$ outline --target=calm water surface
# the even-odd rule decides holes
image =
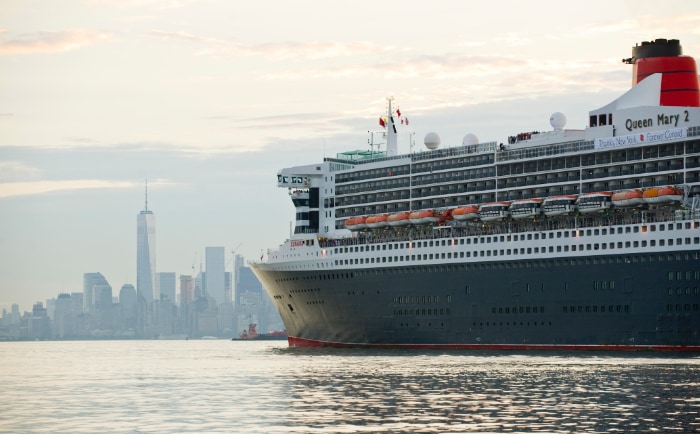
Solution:
[[[186,341],[0,342],[0,432],[381,432],[700,432],[700,356],[551,353],[491,353],[289,349],[284,341],[236,342],[225,340],[192,340]]]

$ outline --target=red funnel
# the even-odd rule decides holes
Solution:
[[[695,61],[691,56],[682,56],[682,48],[678,40],[657,39],[650,42],[646,41],[632,48],[632,58],[622,60],[634,65],[633,74],[633,86],[650,75],[656,73],[663,73],[661,86],[660,105],[665,106],[675,106],[700,107],[700,87],[698,81],[698,74]]]

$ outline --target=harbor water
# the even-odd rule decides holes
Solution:
[[[0,379],[2,390],[0,405],[0,431],[85,433],[108,432],[241,432],[246,433],[333,432],[700,432],[700,355],[601,353],[508,353],[346,349],[289,349],[285,341],[158,340],[132,341],[0,342]]]

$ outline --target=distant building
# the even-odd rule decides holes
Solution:
[[[55,304],[53,316],[53,337],[60,339],[72,337],[76,334],[76,326],[75,322],[76,318],[76,313],[74,310],[74,305],[70,294],[64,293],[58,295],[58,297]]]
[[[90,311],[95,307],[96,302],[95,287],[102,286],[109,286],[109,284],[103,275],[98,272],[93,273],[84,273],[83,280],[83,309],[86,313]],[[110,303],[111,301],[111,286],[110,288]]]
[[[258,326],[258,331],[264,332],[281,329],[284,327],[280,316],[276,309],[275,305],[264,290],[260,282],[249,267],[244,266],[244,258],[237,254],[234,260],[235,282],[234,299],[235,297],[235,319],[236,329],[238,333],[248,328],[249,323],[256,323]]]
[[[155,296],[155,279],[156,261],[155,246],[156,242],[155,223],[155,216],[152,211],[148,210],[147,195],[147,185],[146,192],[145,209],[141,211],[137,217],[137,283],[136,287],[138,297],[142,297],[148,305],[152,304]]]
[[[74,311],[76,315],[78,315],[82,313],[84,308],[84,293],[78,292],[72,292],[71,295],[71,301],[73,305],[73,311]]]
[[[214,299],[217,304],[223,303],[228,301],[225,296],[225,260],[224,247],[206,247],[205,257],[206,267],[206,272],[204,277],[205,281],[204,286],[206,295]]]
[[[174,304],[176,301],[176,272],[157,272],[156,275],[156,293],[159,294],[159,299],[162,300],[167,298]]]
[[[191,275],[180,275],[180,295],[179,299],[180,305],[191,304],[193,300],[194,281]]]
[[[120,290],[119,295],[119,317],[121,322],[119,329],[123,335],[131,335],[135,334],[138,316],[137,296],[136,290],[132,284],[124,284]]]

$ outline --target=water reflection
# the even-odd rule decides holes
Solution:
[[[262,432],[266,433],[309,432],[687,432],[700,431],[700,358],[687,356],[560,353],[533,354],[493,353],[292,349],[279,342],[184,341],[0,343],[0,378],[4,393],[0,405],[0,430],[10,432]]]
[[[336,350],[311,356],[293,348],[287,355],[306,358],[311,362],[299,370],[293,384],[288,423],[299,431],[314,430],[350,431],[495,432],[648,432],[652,430],[686,432],[700,430],[700,400],[696,397],[700,380],[700,372],[696,365],[686,366],[687,359],[667,360],[654,357],[643,359],[637,358],[589,356],[579,354],[542,356],[493,354],[479,356],[447,354],[374,353],[361,350]],[[335,363],[336,357],[341,357],[344,363]]]

